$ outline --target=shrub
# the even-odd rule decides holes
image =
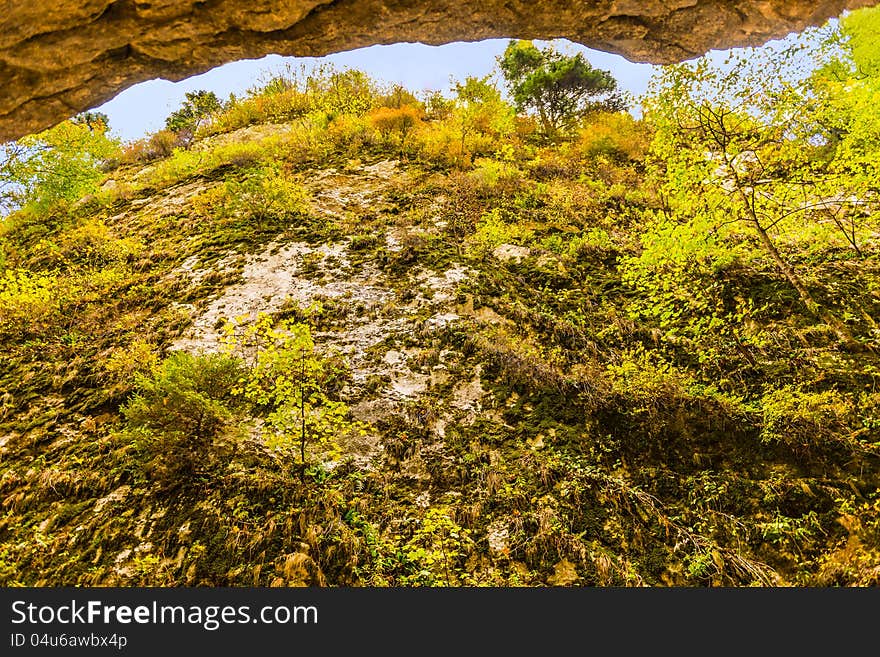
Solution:
[[[625,351],[621,354],[619,363],[607,365],[607,370],[614,392],[627,399],[636,401],[640,406],[639,411],[653,415],[660,407],[676,405],[686,394],[686,389],[692,382],[689,377],[661,358],[657,354],[638,348]]]
[[[92,267],[99,267],[110,263],[128,260],[135,257],[143,251],[144,245],[135,237],[116,238],[103,221],[95,219],[89,219],[83,221],[77,226],[60,236],[55,254],[61,261],[55,264],[76,264]]]
[[[143,182],[149,185],[161,188],[168,186],[196,175],[200,173],[209,156],[204,152],[175,149],[172,155],[158,163],[153,170],[148,173]]]
[[[768,391],[761,399],[761,407],[763,415],[762,442],[782,443],[800,452],[806,452],[811,448],[827,446],[831,443],[840,443],[847,442],[850,433],[848,421],[852,413],[851,405],[837,391],[809,392],[793,386],[785,386]]]
[[[582,157],[590,159],[600,157],[605,157],[618,163],[643,162],[650,146],[650,135],[646,124],[633,118],[629,113],[620,112],[616,113],[603,112],[589,116],[581,126],[574,150]]]
[[[198,356],[183,352],[174,352],[149,374],[135,376],[136,396],[121,410],[135,438],[135,442],[145,457],[148,470],[156,480],[167,485],[184,484],[193,477],[203,473],[215,454],[218,439],[229,429],[232,411],[239,401],[233,391],[244,375],[243,365],[236,359],[216,354]]]
[[[421,157],[428,161],[441,167],[451,167],[457,165],[464,167],[471,163],[471,155],[463,141],[459,129],[450,118],[421,125],[414,138],[415,144]]]
[[[60,318],[62,304],[70,292],[64,282],[54,274],[36,273],[25,270],[7,270],[0,275],[0,335],[7,335],[17,337],[40,335],[56,320]]]
[[[503,216],[501,209],[496,208],[484,214],[478,223],[476,232],[467,239],[467,250],[470,255],[479,258],[485,258],[499,245],[507,243],[519,243],[531,237],[533,233],[530,229],[515,223],[508,223]]]
[[[292,124],[291,129],[280,138],[277,147],[277,156],[295,166],[311,163],[319,162],[332,151],[332,144],[327,137],[327,129],[331,121],[325,114],[315,114],[304,118]]]
[[[156,346],[138,339],[126,347],[116,348],[104,363],[104,369],[114,382],[124,383],[131,382],[138,376],[147,375],[157,367],[159,363],[155,352]]]
[[[168,157],[173,153],[174,149],[182,146],[183,142],[179,135],[169,130],[161,130],[145,138],[130,142],[123,147],[119,162],[126,164],[132,164],[145,163]]]
[[[371,111],[367,116],[368,121],[384,138],[397,144],[403,151],[405,147],[407,137],[421,121],[422,113],[418,108],[411,105],[403,105],[397,108],[387,107],[381,107]]]
[[[40,213],[46,213],[56,206],[65,207],[83,197],[96,191],[104,173],[105,163],[118,157],[118,142],[107,135],[107,127],[102,121],[90,127],[86,122],[65,121],[41,133],[24,137],[15,144],[5,146],[0,152],[4,160],[2,188],[12,187],[13,192],[6,190],[4,202],[11,202],[11,207],[16,208],[30,205]],[[16,154],[9,157],[10,151]]]
[[[209,150],[193,150],[175,149],[171,156],[155,165],[155,169],[149,172],[143,182],[148,185],[163,188],[193,177],[206,175],[224,166],[232,166],[238,168],[250,166],[270,157],[279,146],[279,140],[275,138],[268,138],[260,141],[235,141],[221,145]]]
[[[261,228],[286,222],[292,218],[309,212],[308,194],[304,188],[285,176],[276,167],[252,170],[241,182],[226,182],[228,202],[226,208],[234,214],[254,222]]]
[[[354,156],[363,146],[371,144],[375,139],[375,132],[364,118],[350,115],[341,115],[336,117],[327,125],[326,134],[328,141],[338,148],[346,148],[350,156]]]
[[[275,325],[270,316],[261,313],[252,325],[242,326],[229,322],[224,328],[227,353],[243,355],[251,364],[248,376],[242,380],[238,389],[246,400],[259,412],[265,413],[268,445],[290,456],[298,451],[302,477],[307,464],[306,447],[310,442],[322,448],[332,457],[338,456],[337,440],[343,433],[363,430],[359,425],[348,421],[349,410],[346,404],[333,398],[330,393],[345,373],[344,363],[317,355],[309,324],[283,320]],[[306,309],[306,315],[317,309]]]
[[[512,191],[518,187],[522,179],[521,172],[509,162],[499,161],[489,158],[479,158],[475,161],[473,170],[467,174],[473,180],[479,191],[488,196],[498,187],[502,191]]]
[[[232,166],[238,168],[248,167],[271,158],[278,146],[278,139],[272,137],[257,141],[235,141],[220,146],[208,152],[209,158],[202,169],[205,173],[222,166]]]
[[[308,72],[303,68],[296,70],[290,68],[272,78],[264,85],[252,88],[244,98],[231,98],[220,113],[212,117],[211,123],[201,127],[197,134],[203,136],[228,132],[257,123],[287,123],[316,114],[325,114],[329,120],[342,115],[362,115],[376,104],[378,91],[375,84],[365,73],[355,70],[338,71],[330,64]]]

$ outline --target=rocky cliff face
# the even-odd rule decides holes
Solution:
[[[0,27],[0,139],[7,140],[47,127],[64,118],[105,101],[132,84],[158,76],[178,80],[226,62],[273,53],[311,57],[379,43],[415,41],[433,44],[498,37],[541,38],[565,37],[595,48],[618,53],[633,60],[665,63],[694,57],[711,49],[759,43],[820,22],[844,10],[873,4],[872,0],[593,0],[584,3],[561,0],[491,0],[474,4],[455,0],[255,0],[244,4],[235,0],[90,0],[46,2],[6,0]]]
[[[22,211],[6,221],[0,239],[0,570],[0,586],[119,585],[623,586],[880,585],[880,439],[877,353],[844,353],[765,262],[753,256],[721,269],[688,270],[686,283],[695,305],[682,305],[682,297],[631,278],[658,202],[644,176],[645,127],[629,118],[614,124],[613,137],[555,147],[489,141],[471,165],[445,161],[441,120],[404,143],[346,129],[363,118],[345,114],[328,124],[322,117],[239,128],[207,137],[164,158],[123,157],[95,193],[45,213]],[[863,242],[864,261],[806,237],[785,247],[819,297],[840,305],[867,344],[880,316],[880,231]],[[678,314],[661,322],[643,311],[659,298]],[[310,390],[308,415],[291,404],[307,384]]]

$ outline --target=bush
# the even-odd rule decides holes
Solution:
[[[333,119],[329,124],[326,130],[326,134],[328,141],[338,148],[343,148],[347,150],[350,156],[355,156],[362,147],[370,145],[376,141],[375,132],[363,117],[347,115],[340,115]]]
[[[367,116],[370,123],[386,140],[396,144],[403,150],[405,148],[407,136],[412,132],[421,121],[422,113],[418,108],[411,105],[404,105],[398,108],[386,107],[380,107],[370,112]]]
[[[530,238],[533,232],[529,229],[516,223],[508,223],[503,217],[503,212],[496,208],[484,214],[477,226],[476,232],[467,239],[467,250],[470,255],[479,258],[485,258],[499,245],[507,243],[520,243]]]
[[[768,391],[761,399],[761,406],[763,414],[763,428],[761,432],[762,442],[782,443],[799,452],[808,452],[812,448],[827,446],[831,443],[839,443],[848,442],[849,433],[848,420],[852,414],[852,407],[837,391],[831,390],[815,393],[802,390],[793,386],[786,386]]]
[[[33,273],[26,270],[7,270],[0,275],[0,335],[19,337],[41,335],[56,320],[60,319],[62,303],[70,294],[64,281],[53,274],[45,274]]]
[[[340,456],[337,441],[344,433],[363,432],[363,427],[348,420],[349,410],[346,404],[333,397],[347,377],[347,368],[341,360],[324,358],[317,353],[309,325],[285,320],[275,324],[270,316],[261,313],[253,324],[243,326],[229,322],[224,328],[227,353],[240,354],[252,363],[248,376],[241,381],[240,390],[253,409],[265,414],[266,444],[291,457],[298,451],[302,477],[307,464],[306,443],[312,443],[325,451],[325,455],[334,458]],[[305,309],[307,315],[317,308]]]
[[[154,345],[140,340],[136,340],[126,347],[119,347],[114,350],[103,364],[105,372],[113,382],[128,385],[138,376],[148,375],[159,365]]]
[[[589,159],[604,157],[618,163],[643,162],[650,146],[650,135],[646,124],[635,119],[628,113],[614,113],[604,112],[589,116],[580,129],[578,138],[575,144],[575,151],[585,158]]]
[[[503,192],[515,192],[522,182],[522,174],[515,166],[508,162],[500,161],[489,158],[478,158],[474,163],[474,169],[468,175],[474,182],[480,192],[487,197],[498,191]]]
[[[128,143],[123,147],[119,162],[126,164],[148,163],[155,160],[169,157],[175,149],[183,145],[183,142],[179,135],[169,130],[161,130],[148,137]]]
[[[111,263],[129,260],[140,254],[145,246],[135,237],[116,238],[103,221],[95,219],[83,220],[79,225],[63,234],[59,239],[56,255],[62,260],[58,264],[68,265],[77,264],[92,267],[100,267]]]
[[[255,223],[261,228],[286,222],[295,217],[307,213],[309,208],[307,191],[300,185],[286,177],[274,168],[254,170],[240,182],[226,182],[228,202],[227,207],[232,213]]]
[[[171,156],[156,165],[154,170],[150,171],[144,181],[148,185],[163,188],[196,175],[201,172],[207,159],[206,153],[197,151],[191,151],[180,149],[176,149]]]
[[[147,185],[163,188],[196,176],[204,176],[224,166],[243,167],[253,165],[271,156],[279,143],[277,138],[270,138],[253,142],[235,142],[223,144],[210,150],[193,150],[175,149],[172,155],[155,165],[155,169],[149,172],[144,181]]]
[[[148,470],[154,479],[167,485],[184,484],[193,477],[203,473],[214,456],[218,441],[229,428],[233,410],[239,401],[233,391],[244,374],[244,368],[237,359],[217,354],[198,356],[183,352],[174,352],[149,374],[135,376],[136,395],[122,410],[137,445],[145,457]]]
[[[223,111],[213,117],[210,123],[201,127],[197,136],[205,136],[227,132],[258,123],[287,123],[316,114],[324,114],[330,119],[343,115],[362,115],[376,104],[378,91],[375,84],[365,73],[355,70],[338,71],[331,66],[322,66],[310,72],[290,69],[268,81],[264,86],[252,88],[244,98],[232,98],[224,107]]]
[[[54,206],[64,208],[87,195],[96,192],[104,174],[105,164],[118,158],[119,143],[107,135],[106,125],[101,122],[94,127],[75,121],[65,121],[41,133],[24,137],[15,144],[4,146],[0,151],[0,159],[4,159],[3,172],[4,203],[11,203],[10,210],[31,205],[38,213],[47,214]]]

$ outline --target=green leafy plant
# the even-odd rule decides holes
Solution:
[[[214,458],[221,438],[231,436],[233,411],[241,402],[237,389],[246,373],[239,360],[220,354],[194,355],[184,352],[173,352],[148,374],[135,374],[135,395],[121,410],[138,448],[144,456],[148,469],[156,480],[168,486],[184,485],[207,470]]]
[[[102,165],[118,153],[119,143],[108,134],[108,125],[102,120],[73,120],[63,122],[43,132],[0,146],[0,209],[10,210],[30,205],[41,214],[57,204],[69,204],[97,189],[99,181],[104,177]]]
[[[503,55],[498,58],[499,65],[519,111],[535,110],[539,118],[543,137],[554,140],[572,130],[580,118],[594,111],[619,111],[624,109],[624,102],[617,90],[617,82],[609,71],[593,68],[581,53],[569,57],[550,47],[539,49],[531,41],[510,41]]]
[[[165,121],[166,129],[180,136],[183,145],[188,147],[199,129],[211,120],[212,116],[220,111],[224,107],[214,92],[202,90],[185,92],[185,100],[181,107],[170,115]]]
[[[313,445],[322,450],[331,458],[338,456],[338,438],[343,432],[363,431],[362,427],[348,419],[349,409],[344,402],[333,398],[331,391],[334,382],[341,374],[338,362],[318,356],[308,324],[289,321],[274,322],[270,316],[261,314],[253,324],[245,325],[229,322],[225,325],[225,343],[228,354],[241,354],[250,365],[250,370],[234,390],[264,414],[268,432],[268,444],[286,454],[298,449],[300,477],[304,478],[307,467],[307,445]]]

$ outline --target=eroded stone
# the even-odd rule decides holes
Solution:
[[[542,38],[564,37],[593,48],[618,53],[634,61],[665,63],[690,59],[711,49],[756,44],[820,23],[844,10],[875,4],[874,0],[586,0],[488,0],[478,3],[455,0],[255,0],[245,3],[234,0],[57,0],[53,1],[7,0],[0,24],[0,142],[44,129],[80,111],[99,105],[132,84],[157,77],[179,80],[227,62],[271,54],[315,56],[376,44],[415,42],[437,45],[454,41],[497,37]]]

